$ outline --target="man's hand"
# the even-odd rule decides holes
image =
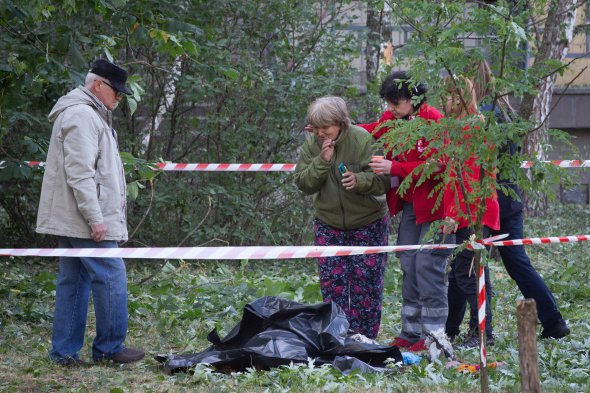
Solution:
[[[91,225],[91,234],[92,238],[95,242],[99,242],[105,239],[107,228],[106,224],[102,223],[97,224]]]
[[[356,177],[355,173],[347,171],[343,174],[342,175],[342,179],[341,181],[344,188],[348,190],[353,189],[356,187]]]

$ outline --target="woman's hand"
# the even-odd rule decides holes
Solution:
[[[433,172],[435,173],[439,173],[443,171],[445,166],[444,165],[440,160],[436,160],[432,158],[427,161],[427,165],[432,166],[435,168]]]
[[[454,218],[449,217],[445,217],[443,224],[443,233],[448,235],[453,233],[457,231],[458,227],[458,222],[453,219]]]
[[[342,175],[342,179],[341,182],[345,189],[350,190],[355,188],[356,186],[356,177],[355,173],[347,171]]]
[[[381,158],[377,158],[372,160],[369,164],[369,165],[372,169],[374,173],[381,175],[388,175],[391,173],[392,161],[385,159]]]
[[[320,155],[323,160],[329,162],[332,158],[334,154],[334,150],[335,142],[332,140],[328,138],[324,139],[323,139],[321,152]]]

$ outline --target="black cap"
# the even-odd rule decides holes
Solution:
[[[125,85],[128,75],[126,71],[123,69],[105,59],[98,59],[94,61],[89,72],[100,76],[108,80],[114,89],[118,91],[128,95],[132,94],[131,92]]]

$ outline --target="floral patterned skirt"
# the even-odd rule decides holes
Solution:
[[[354,333],[360,333],[372,339],[376,338],[380,327],[384,278],[387,259],[387,252],[377,254],[318,258],[318,267],[321,290],[324,302],[333,301],[342,308],[350,324],[350,331]],[[389,226],[388,216],[360,228],[351,230],[341,230],[330,226],[316,218],[313,226],[315,238],[315,244],[319,246],[388,246]]]

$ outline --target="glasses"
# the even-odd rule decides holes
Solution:
[[[100,81],[102,82],[113,89],[115,91],[117,100],[118,99],[121,99],[125,97],[125,93],[121,92],[120,92],[109,83],[103,80]]]

